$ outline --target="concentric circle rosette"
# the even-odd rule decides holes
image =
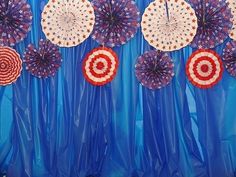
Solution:
[[[234,0],[225,0],[229,3],[229,7],[231,10],[231,14],[232,12],[233,18],[230,20],[232,20],[233,26],[230,32],[230,36],[229,34],[230,38],[233,38],[231,39],[236,40],[236,1]]]
[[[231,20],[232,16],[231,11],[228,5],[225,0],[189,0],[190,3],[195,10],[198,20],[198,26],[197,33],[194,39],[191,44],[192,47],[201,49],[208,48],[213,48],[220,44],[224,42],[224,41],[228,36],[232,27],[232,23]]]
[[[135,67],[135,73],[137,78],[141,83],[144,86],[150,89],[159,89],[163,87],[164,87],[170,83],[174,75],[174,64],[173,62],[167,53],[162,52],[160,51],[153,50],[146,52],[141,56],[138,58]]]
[[[101,86],[106,84],[112,81],[114,78],[117,72],[119,61],[118,62],[118,57],[114,51],[112,49],[104,47],[99,47],[94,49],[89,53],[87,55],[83,62],[83,74],[86,80],[93,85],[97,86]]]
[[[43,40],[41,39],[39,43],[39,49],[37,49],[31,44],[29,44],[24,53],[24,60],[23,60],[26,66],[26,70],[27,70],[33,75],[40,78],[44,78],[52,76],[56,75],[55,74],[58,70],[61,65],[62,61],[61,55],[57,46],[53,44],[48,40]]]
[[[150,45],[159,50],[164,51],[171,51],[178,50],[188,45],[193,39],[196,33],[197,29],[197,18],[194,11],[190,5],[183,0],[157,0],[151,3],[150,3],[148,7],[146,8],[144,13],[142,17],[142,23],[141,21],[142,31],[144,37]]]
[[[32,13],[29,5],[26,0],[1,0],[0,3],[0,46],[13,46],[24,39],[29,31],[30,31],[32,22]]]
[[[1,47],[0,45],[0,85],[4,86],[12,83],[16,81],[20,75],[21,74],[22,66],[22,62],[20,58],[20,56],[14,49],[7,47]]]
[[[224,47],[223,53],[222,60],[226,69],[229,73],[232,76],[236,78],[236,41],[231,41],[227,43],[225,49]]]
[[[134,1],[130,0],[93,0],[92,3],[94,7],[95,11],[96,21],[92,37],[94,39],[99,43],[106,46],[110,47],[119,46],[126,43],[126,42],[132,38],[133,38],[136,33],[139,26],[140,16],[139,18],[140,13]]]
[[[204,89],[213,87],[215,85],[221,80],[223,71],[223,64],[218,54],[215,52],[211,50],[205,49],[200,49],[198,50],[192,54],[188,60],[186,67],[186,73],[191,83],[197,87],[202,88]]]
[[[61,47],[71,47],[76,46],[83,42],[84,40],[88,38],[92,31],[94,26],[95,20],[94,10],[91,4],[88,0],[50,0],[45,6],[42,14],[42,18],[41,23],[43,31],[46,36],[51,42],[60,46]]]

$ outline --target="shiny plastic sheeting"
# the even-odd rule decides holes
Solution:
[[[83,44],[77,47],[68,49],[62,48],[63,62],[62,67],[55,78],[43,79],[38,79],[32,76],[24,69],[22,75],[14,85],[0,88],[0,171],[10,177],[158,177],[214,177],[219,176],[224,177],[233,176],[236,168],[236,112],[234,111],[236,102],[236,81],[225,72],[222,82],[209,90],[201,90],[192,86],[186,79],[185,70],[185,63],[193,50],[187,47],[181,51],[170,53],[175,63],[175,71],[176,75],[171,84],[161,90],[153,91],[141,87],[135,77],[134,68],[136,58],[150,48],[143,38],[139,30],[135,38],[125,45],[115,49],[120,59],[120,66],[116,78],[112,83],[102,87],[95,87],[86,82],[82,75],[81,66],[82,60],[88,51],[99,45],[90,39],[86,40]],[[33,29],[25,40],[16,46],[16,50],[22,54],[26,46],[30,43],[37,45],[39,39],[44,38],[40,24],[40,13],[45,2],[30,0],[34,17],[33,22]],[[145,0],[136,0],[142,13],[151,1]],[[222,46],[216,49],[221,54]]]

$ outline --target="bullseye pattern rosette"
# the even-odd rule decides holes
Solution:
[[[235,41],[231,41],[227,43],[225,49],[224,48],[223,53],[222,60],[226,69],[229,73],[232,76],[236,78],[236,43]]]
[[[83,69],[83,74],[86,80],[93,85],[97,86],[101,86],[106,84],[112,81],[114,78],[117,72],[119,61],[118,62],[118,57],[114,51],[112,49],[104,47],[99,47],[94,49],[89,53],[88,53],[83,62],[82,71]]]
[[[134,1],[130,0],[93,0],[92,3],[94,7],[95,11],[96,21],[93,34],[92,37],[99,43],[106,46],[110,47],[119,46],[126,43],[127,41],[133,37],[137,31],[137,28],[141,25],[139,24],[140,16],[139,18],[140,13]]]
[[[227,0],[228,4],[229,2],[229,7],[231,10],[231,12],[233,16],[234,17],[230,20],[232,20],[233,26],[230,32],[230,36],[229,34],[230,38],[233,38],[231,39],[236,40],[236,1],[234,0]]]
[[[170,83],[174,75],[174,65],[172,60],[167,53],[162,52],[160,51],[153,50],[146,52],[141,56],[138,58],[135,67],[135,71],[137,79],[141,82],[142,85],[150,89],[159,89],[163,87],[164,87]]]
[[[46,5],[42,13],[42,18],[41,22],[43,31],[48,39],[53,43],[58,45],[61,47],[71,47],[76,46],[83,42],[84,40],[88,38],[92,31],[94,26],[95,20],[94,10],[91,4],[88,0],[50,0]]]
[[[196,33],[197,29],[197,18],[193,9],[189,4],[182,0],[156,0],[149,4],[144,13],[142,17],[142,23],[141,21],[142,31],[144,37],[150,45],[159,50],[165,51],[169,51],[178,50],[188,45],[193,39]]]
[[[195,10],[198,20],[198,28],[197,33],[194,39],[191,44],[192,47],[197,48],[213,48],[218,45],[224,42],[224,41],[228,36],[230,32],[232,25],[231,19],[232,17],[231,11],[228,5],[225,0],[189,0],[190,3]]]
[[[4,86],[12,83],[16,81],[20,75],[21,74],[22,66],[22,62],[20,58],[20,56],[14,49],[7,47],[1,47],[0,45],[0,85]]]
[[[61,65],[62,61],[61,55],[57,46],[53,44],[48,40],[43,40],[41,39],[39,43],[39,49],[36,49],[33,44],[29,44],[24,53],[24,60],[23,60],[26,66],[26,70],[27,70],[33,75],[40,78],[44,78],[52,76],[56,75],[55,74],[58,70]]]
[[[215,85],[221,80],[223,71],[223,64],[218,54],[212,50],[206,49],[200,49],[198,50],[192,54],[188,60],[186,67],[186,73],[191,83],[197,87],[202,88],[204,89],[213,87]]]
[[[0,46],[13,46],[24,39],[29,31],[30,31],[32,22],[32,14],[29,3],[28,5],[26,1],[27,0],[1,0],[0,3]]]

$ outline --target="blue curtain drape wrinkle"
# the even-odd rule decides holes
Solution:
[[[171,55],[175,64],[175,71],[176,75],[172,83],[159,91],[151,91],[145,88],[143,92],[144,116],[144,138],[147,156],[149,159],[148,174],[145,176],[171,176],[206,176],[206,172],[192,131],[190,115],[185,91],[186,79],[183,71],[185,67],[183,57],[184,59],[183,51],[179,52],[172,52]]]
[[[2,117],[2,119],[0,119],[0,168],[4,170],[1,171],[6,171],[7,167],[9,163],[9,154],[11,154],[12,150],[11,134],[13,118],[12,113],[12,88],[11,86],[9,87],[1,87],[0,90],[0,117]]]
[[[209,177],[220,176],[226,176],[226,177],[235,175],[235,163],[234,159],[236,151],[231,148],[235,146],[235,141],[230,137],[234,137],[235,133],[234,129],[230,124],[235,122],[235,115],[233,110],[232,105],[235,105],[235,100],[231,99],[235,96],[231,91],[235,86],[235,81],[225,70],[222,80],[217,85],[210,89],[203,90],[196,88],[194,90],[196,105],[197,121],[199,132],[199,141],[201,144],[204,160],[207,170],[207,174]],[[229,41],[229,39],[223,44],[218,46],[214,49],[221,57],[225,43]]]

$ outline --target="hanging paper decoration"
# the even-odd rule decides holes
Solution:
[[[207,49],[200,49],[198,50],[192,54],[188,60],[186,68],[186,73],[191,83],[197,87],[205,89],[208,88],[212,87],[218,83],[221,80],[223,71],[223,64],[218,54],[215,52],[211,50]]]
[[[194,39],[191,44],[192,47],[197,48],[213,48],[218,45],[224,42],[224,41],[228,36],[229,33],[232,26],[231,18],[232,16],[230,9],[227,4],[226,1],[222,0],[192,0],[188,1],[190,2],[192,6],[195,10],[198,20],[198,28],[197,33]]]
[[[0,85],[4,86],[12,83],[16,81],[20,75],[21,74],[22,66],[22,62],[20,58],[20,56],[14,49],[7,47],[0,47]]]
[[[231,39],[236,40],[236,1],[234,0],[227,0],[228,4],[229,2],[229,7],[231,10],[231,12],[233,16],[234,17],[230,20],[232,20],[233,26],[230,32],[230,36],[229,34],[230,38],[233,38]]]
[[[223,54],[222,58],[224,65],[226,69],[230,74],[231,75],[236,78],[236,41],[231,41],[227,43],[225,49],[223,50]]]
[[[169,56],[165,53],[160,51],[152,50],[147,52],[146,52],[141,56],[138,58],[135,67],[135,71],[137,79],[141,82],[142,85],[150,89],[159,89],[163,87],[164,87],[170,83],[174,75],[174,66],[173,62]]]
[[[91,4],[88,0],[66,0],[68,1],[62,0],[50,0],[44,8],[42,14],[42,18],[41,22],[43,31],[48,39],[53,43],[58,45],[61,47],[70,47],[78,45],[88,38],[92,31],[95,21],[95,17],[93,8]]]
[[[119,62],[116,54],[112,49],[104,47],[99,47],[94,49],[89,53],[87,55],[83,62],[83,74],[86,80],[90,83],[96,86],[99,86],[104,85],[112,81],[114,78],[117,72]]]
[[[92,37],[94,39],[99,43],[106,46],[110,47],[119,46],[123,44],[124,44],[135,35],[140,24],[139,23],[140,18],[139,15],[140,13],[137,7],[134,2],[135,1],[129,0],[94,0],[92,1],[95,11],[96,21],[93,34]]]
[[[157,49],[164,51],[171,51],[180,49],[188,45],[193,39],[196,33],[197,29],[197,18],[194,11],[189,4],[182,0],[157,0],[153,2],[146,8],[142,18],[141,27],[142,25],[142,31],[144,38],[148,41],[150,45]]]
[[[61,65],[62,62],[61,55],[57,46],[53,44],[48,40],[43,40],[41,39],[39,43],[39,48],[38,50],[31,44],[28,45],[24,54],[24,62],[26,65],[26,70],[27,70],[33,75],[40,78],[44,78],[52,76],[54,76],[57,71]]]
[[[13,0],[15,1],[9,0],[1,0],[0,3],[0,46],[13,46],[24,39],[29,31],[32,23],[32,13],[30,7],[30,5],[24,0]]]

